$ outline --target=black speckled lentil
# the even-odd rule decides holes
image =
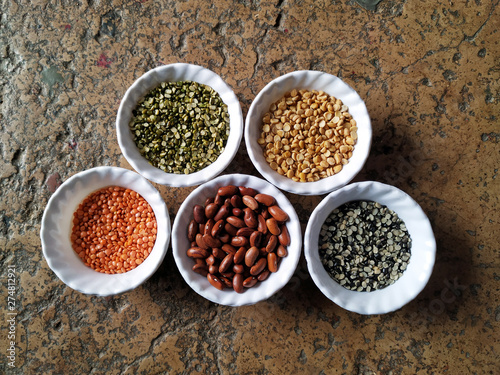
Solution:
[[[410,260],[411,252],[411,238],[404,223],[395,212],[377,202],[367,201],[350,201],[332,211],[322,226],[319,238],[319,254],[322,262],[329,275],[341,285],[350,290],[361,291],[370,291],[384,288],[392,284],[402,276]]]

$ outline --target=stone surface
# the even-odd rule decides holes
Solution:
[[[452,1],[381,1],[373,12],[352,1],[277,0],[273,1],[233,1],[71,0],[51,1],[2,0],[0,31],[0,190],[0,272],[1,278],[0,373],[19,374],[150,374],[154,373],[243,374],[497,374],[500,348],[498,335],[500,317],[498,237],[499,233],[500,89],[499,0]],[[418,298],[394,313],[366,317],[345,311],[325,298],[310,279],[303,259],[288,286],[267,301],[239,309],[220,306],[201,298],[182,281],[170,251],[160,269],[150,280],[132,292],[105,298],[84,295],[70,289],[55,276],[43,258],[39,236],[41,219],[48,200],[60,183],[79,171],[100,165],[129,166],[118,148],[113,122],[121,99],[129,84],[156,65],[188,61],[214,70],[235,90],[245,114],[253,98],[267,82],[287,72],[300,69],[322,70],[339,76],[357,90],[366,103],[372,119],[374,134],[371,156],[356,180],[375,180],[397,186],[417,200],[431,220],[438,244],[436,265],[429,284]],[[194,189],[157,186],[167,203],[173,220],[182,200]],[[303,197],[287,194],[299,214],[303,226],[322,196]],[[234,161],[225,172],[255,173],[242,143]],[[15,369],[8,366],[11,328],[9,311],[15,314]],[[15,266],[14,310],[8,310],[8,265]]]

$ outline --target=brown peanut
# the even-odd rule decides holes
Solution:
[[[281,232],[277,222],[276,219],[272,218],[270,218],[266,220],[266,225],[270,233],[274,235],[279,235]]]
[[[291,240],[289,232],[286,226],[287,225],[281,225],[280,228],[281,233],[279,234],[278,239],[280,244],[284,246],[286,246],[290,245]]]
[[[257,228],[258,226],[258,220],[255,213],[252,209],[248,208],[245,208],[244,211],[244,224],[249,227],[252,228]]]
[[[246,195],[254,197],[254,196],[258,194],[258,192],[254,189],[249,187],[239,186],[239,190],[241,195],[244,196]]]
[[[222,219],[228,218],[226,217],[229,216],[230,212],[230,210],[228,206],[226,205],[222,205],[219,209],[217,213],[213,218],[216,222]]]
[[[193,247],[189,249],[188,248],[187,253],[188,257],[195,258],[207,258],[209,255],[208,251],[204,249],[197,247]]]
[[[254,264],[255,265],[251,267],[250,272],[251,275],[256,276],[260,274],[265,268],[267,265],[267,259],[265,258],[261,258]]]
[[[262,281],[266,280],[269,276],[270,275],[270,271],[267,269],[266,269],[260,273],[257,277],[258,281]]]
[[[209,203],[205,208],[205,216],[207,219],[211,219],[215,217],[220,208],[217,204],[213,203]]]
[[[276,254],[281,258],[286,257],[288,255],[288,251],[287,251],[286,247],[281,244],[277,247]]]
[[[221,262],[219,266],[219,272],[223,273],[226,272],[233,263],[234,255],[232,254],[228,254]]]
[[[245,255],[247,251],[247,248],[245,247],[240,247],[234,255],[234,262],[235,264],[239,264],[243,262],[245,259]]]
[[[195,205],[193,209],[193,216],[195,221],[199,224],[201,224],[205,223],[205,212],[204,208],[200,205]]]
[[[274,253],[269,253],[267,256],[267,262],[268,270],[271,272],[277,272],[278,268],[278,258],[276,254]]]
[[[215,248],[221,247],[222,243],[219,239],[213,237],[209,234],[204,234],[202,238],[203,242],[209,247],[212,248],[216,247]]]
[[[250,246],[254,246],[259,247],[261,244],[263,236],[263,233],[258,231],[253,231],[253,232],[250,236],[249,240]]]
[[[252,228],[248,227],[242,227],[244,228],[239,228],[237,232],[236,231],[236,236],[240,236],[249,237],[256,231]]]
[[[243,207],[243,203],[242,198],[240,195],[233,195],[230,200],[231,205],[235,208],[241,208]]]
[[[279,207],[277,205],[273,205],[268,207],[268,211],[270,215],[278,221],[280,222],[284,222],[288,220],[289,217],[288,214]]]
[[[233,267],[233,272],[237,274],[240,273],[244,273],[245,268],[244,267],[242,264],[234,264]]]
[[[219,233],[220,234],[224,227],[225,222],[223,221],[225,220],[219,220],[213,225],[211,233],[212,237],[218,237]]]
[[[193,265],[192,270],[197,273],[203,276],[207,276],[208,272],[208,268],[207,265],[200,264],[196,263],[198,264]]]
[[[251,276],[247,278],[242,283],[244,287],[249,288],[255,286],[255,285],[258,281],[259,280],[255,277]]]
[[[204,241],[203,239],[203,235],[200,233],[199,232],[196,236],[196,240],[197,246],[203,249],[208,249],[208,247]]]
[[[259,193],[254,189],[248,187],[228,185],[219,188],[215,197],[205,199],[205,206],[197,205],[193,207],[193,218],[188,224],[187,236],[191,245],[186,255],[194,260],[193,271],[207,277],[210,284],[220,290],[231,288],[239,293],[259,282],[266,280],[271,272],[277,272],[280,258],[287,255],[286,247],[290,242],[290,236],[285,223],[289,219],[287,214],[276,203],[276,199],[271,195]]]
[[[234,216],[230,216],[226,218],[226,220],[227,222],[237,228],[241,228],[246,226],[244,221],[241,219],[237,217]]]
[[[212,254],[215,258],[222,259],[226,256],[226,253],[220,248],[213,248],[212,250]]]
[[[260,253],[258,248],[254,246],[254,247],[249,248],[246,252],[245,257],[245,265],[248,267],[252,267],[254,264]]]
[[[191,242],[195,241],[196,237],[196,235],[198,232],[198,224],[194,219],[190,221],[188,228],[188,240]]]
[[[276,202],[275,198],[273,196],[266,194],[261,194],[259,193],[254,197],[256,201],[266,206],[270,206],[275,204]]]
[[[218,190],[217,194],[220,196],[226,197],[227,196],[232,196],[238,193],[239,191],[238,187],[231,185],[226,185],[228,186],[220,187]]]
[[[224,285],[222,281],[217,277],[214,275],[210,273],[208,273],[207,276],[207,278],[211,285],[213,286],[219,290],[223,290],[224,289]]]
[[[255,211],[259,208],[259,204],[255,198],[251,196],[247,195],[244,195],[242,198],[242,203],[249,208],[254,211]]]
[[[231,245],[237,247],[241,247],[248,246],[249,242],[248,238],[243,236],[236,236],[231,239]]]
[[[237,293],[241,293],[244,291],[243,284],[244,278],[242,273],[236,273],[234,277],[233,278],[233,288]]]
[[[275,235],[271,235],[269,238],[269,239],[265,248],[267,253],[272,253],[275,249],[278,243],[278,237]]]

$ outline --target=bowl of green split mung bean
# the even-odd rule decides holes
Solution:
[[[133,168],[140,174],[153,182],[173,187],[195,186],[210,180],[220,174],[233,159],[239,147],[243,131],[243,118],[240,104],[232,89],[214,72],[201,66],[184,63],[176,63],[157,67],[149,71],[136,80],[127,90],[121,102],[117,115],[116,126],[118,142],[122,153]]]
[[[360,314],[383,314],[399,309],[412,300],[423,290],[431,275],[435,261],[436,243],[430,222],[420,206],[407,194],[394,186],[372,181],[367,181],[350,184],[331,193],[324,198],[313,212],[309,220],[304,237],[304,250],[309,272],[314,282],[325,296],[341,307]]]

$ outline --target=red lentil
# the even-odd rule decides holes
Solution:
[[[111,186],[99,190],[87,196],[74,213],[71,240],[72,248],[86,265],[99,272],[110,274],[122,273],[132,270],[142,263],[152,251],[156,239],[157,227],[156,219],[152,208],[142,196],[133,190],[115,186]]]

